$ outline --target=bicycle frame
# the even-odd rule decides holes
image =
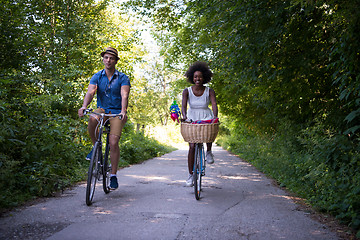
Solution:
[[[111,168],[110,167],[108,158],[110,149],[109,146],[109,137],[110,129],[109,122],[110,118],[114,117],[118,117],[121,119],[123,115],[117,114],[109,114],[93,112],[91,108],[84,111],[85,114],[90,114],[98,115],[100,118],[95,118],[98,122],[98,123],[95,129],[95,137],[97,133],[97,139],[94,145],[93,150],[93,155],[90,164],[88,174],[87,186],[86,193],[86,201],[87,205],[91,205],[95,190],[96,181],[100,179],[101,175],[103,178],[103,189],[105,193],[109,193],[110,191],[109,185]],[[103,133],[107,133],[106,139],[106,143],[105,152],[103,155],[102,148],[103,145],[102,138]],[[110,117],[106,120],[105,117]]]
[[[200,167],[202,176],[205,176],[205,167],[206,163],[205,156],[204,146],[203,143],[197,143],[196,142],[197,148],[201,150],[197,152],[200,153],[200,159],[201,159],[200,163]],[[196,150],[195,151],[196,153]]]

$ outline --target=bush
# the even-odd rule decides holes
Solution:
[[[260,170],[277,180],[281,186],[285,186],[291,191],[306,199],[317,209],[331,213],[341,221],[347,224],[357,231],[360,230],[360,157],[358,141],[354,141],[342,134],[335,133],[330,129],[326,129],[323,125],[319,124],[307,128],[299,132],[294,131],[294,126],[287,125],[285,121],[277,133],[269,135],[258,135],[244,127],[238,125],[235,130],[230,127],[232,134],[220,136],[218,143],[227,149],[237,154],[251,163]]]
[[[132,124],[127,124],[124,130],[124,134],[121,138],[120,145],[120,164],[133,164],[141,162],[150,158],[156,157],[168,152],[175,150],[176,149],[169,146],[162,145],[154,139],[150,138],[146,136],[141,132],[136,133]]]
[[[75,121],[62,116],[55,115],[51,118],[47,118],[42,114],[35,114],[22,119],[22,121],[14,121],[10,116],[0,123],[1,132],[0,147],[0,183],[0,190],[2,194],[0,201],[0,208],[6,208],[15,206],[24,201],[37,196],[49,196],[52,192],[63,189],[71,184],[84,178],[84,175],[82,170],[85,166],[82,160],[82,150],[84,149],[81,143],[73,139],[77,134],[75,129],[79,124]]]

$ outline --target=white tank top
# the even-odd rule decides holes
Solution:
[[[204,93],[200,96],[195,96],[193,92],[191,87],[189,87],[188,90],[189,95],[188,98],[188,104],[189,108],[187,111],[187,118],[193,120],[193,121],[200,120],[209,120],[214,118],[214,117],[213,113],[209,107],[210,102],[209,89],[208,87],[205,87]]]

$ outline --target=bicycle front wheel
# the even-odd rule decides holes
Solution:
[[[193,172],[194,191],[196,200],[200,200],[201,190],[201,181],[202,177],[201,170],[201,166],[202,148],[202,144],[196,144],[195,147],[194,169]]]
[[[92,204],[92,200],[94,195],[96,182],[98,177],[99,171],[98,172],[99,163],[101,155],[101,146],[99,142],[96,142],[93,148],[93,151],[88,172],[87,184],[86,193],[86,203],[88,206]]]

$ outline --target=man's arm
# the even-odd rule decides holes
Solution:
[[[122,106],[121,115],[122,115],[124,120],[126,120],[127,114],[126,116],[128,105],[128,101],[130,90],[130,86],[128,85],[124,85],[122,86],[121,87],[121,96]]]
[[[82,106],[78,111],[79,118],[84,116],[83,112],[91,102],[96,92],[97,88],[97,86],[93,84],[89,84],[87,93],[86,94],[84,98]]]

